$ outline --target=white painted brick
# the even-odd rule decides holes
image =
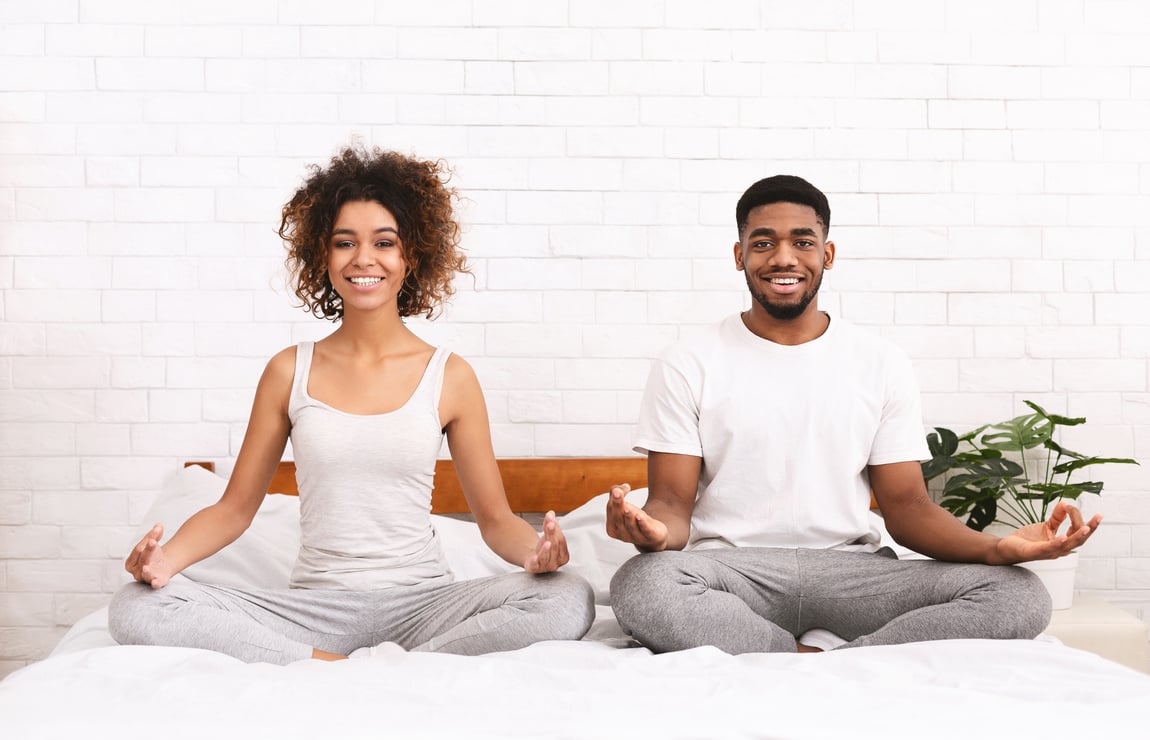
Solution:
[[[185,25],[173,26],[158,25],[145,27],[143,41],[144,56],[153,57],[236,57],[242,54],[242,31],[240,27],[216,26],[190,27]],[[135,37],[128,37],[135,44]]]
[[[624,389],[631,390],[643,388],[649,369],[649,361],[645,359],[633,359],[617,358],[579,358],[555,364],[555,387],[567,390],[605,390]]]
[[[166,368],[167,386],[171,388],[209,388],[250,387],[259,379],[265,364],[265,358],[178,358],[168,361]]]
[[[364,93],[346,93],[338,96],[338,120],[360,124],[389,124],[397,121],[397,111],[396,96],[386,94]]]
[[[583,275],[582,288],[590,290],[635,290],[635,276],[638,262],[627,260],[605,259],[585,259],[583,263]]]
[[[562,416],[561,421],[567,424],[599,424],[610,423],[618,421],[616,394],[614,391],[564,391],[562,395]]]
[[[1122,219],[1139,224],[1150,223],[1150,217],[1143,213],[1146,197],[1137,195],[1080,195],[1069,199],[1067,219],[1070,225],[1108,227]]]
[[[1058,291],[1062,289],[1063,283],[1063,263],[1038,260],[1014,260],[1010,267],[1012,277],[1011,284],[1013,290],[1019,292],[1037,292]]]
[[[104,564],[99,560],[61,560],[29,559],[8,561],[8,587],[10,591],[36,593],[74,592],[79,593],[98,593],[103,590],[102,583]]]
[[[155,319],[156,302],[155,293],[151,291],[101,291],[100,298],[99,317],[105,322],[126,322],[151,321]]]
[[[1065,38],[1062,34],[998,32],[981,32],[971,36],[971,57],[985,64],[994,65],[1057,65],[1066,61]]]
[[[528,184],[531,189],[540,190],[616,190],[620,187],[622,173],[620,163],[612,159],[598,158],[576,158],[566,157],[559,159],[545,159],[537,158],[530,160],[528,171]]]
[[[10,526],[27,524],[31,519],[31,505],[32,497],[30,492],[20,491],[0,491],[0,525]]]
[[[1017,358],[1025,344],[1025,331],[1022,327],[1002,326],[980,326],[974,328],[974,356],[981,358]]]
[[[859,180],[861,189],[868,192],[915,193],[935,193],[949,191],[952,177],[952,169],[949,164],[940,162],[907,162],[889,161],[887,162],[861,162],[859,168]]]
[[[79,486],[79,465],[76,459],[69,457],[49,458],[4,456],[4,463],[0,468],[0,490],[29,490],[34,491],[73,489]]]
[[[594,28],[591,32],[591,59],[598,60],[634,61],[642,58],[642,30],[635,28]]]
[[[961,357],[968,357],[972,356],[973,334],[972,329],[961,327],[906,327],[888,327],[882,330],[882,335],[904,349],[909,356],[915,359],[935,359]]]
[[[152,56],[147,58],[96,58],[95,63],[96,85],[103,90],[175,90],[192,91],[203,90],[205,85],[205,62],[200,59],[181,58],[177,59],[166,59]]]
[[[744,290],[738,292],[702,291],[694,291],[687,295],[674,291],[648,293],[648,315],[650,324],[703,325],[715,323],[729,314],[744,308]]]
[[[87,421],[94,418],[94,393],[90,390],[78,390],[56,389],[43,391],[37,390],[21,389],[17,392],[5,390],[0,391],[0,421],[39,422],[72,422]]]
[[[589,126],[570,129],[567,133],[567,155],[573,157],[660,157],[663,153],[662,137],[652,135],[650,130],[630,126],[618,127]],[[622,168],[622,163],[612,160],[613,169],[617,174]],[[618,189],[617,182],[612,189]]]
[[[376,0],[376,23],[382,25],[411,26],[463,26],[470,25],[472,21],[472,2],[468,0],[444,0],[431,5],[413,4],[404,0]]]
[[[18,423],[4,422],[0,424],[0,449],[4,450],[4,455],[25,456],[55,456],[75,454],[76,449],[75,438],[75,425],[68,423],[34,423],[22,422]]]
[[[45,118],[47,94],[36,91],[13,92],[3,91],[0,95],[0,123],[22,123],[43,122]]]
[[[608,94],[609,83],[613,94],[618,92],[615,88],[616,73],[612,65],[609,76],[607,63],[596,61],[548,61],[528,62],[515,63],[515,92],[519,95],[544,95],[553,94],[560,89],[567,95],[581,95],[596,96]]]
[[[1127,357],[1150,356],[1150,327],[1140,327],[1120,326],[1121,355]]]
[[[0,26],[0,49],[4,50],[5,55],[11,57],[43,57],[45,53],[45,29],[44,25],[20,24],[22,25]],[[55,26],[47,26],[48,30]]]
[[[485,339],[486,354],[490,357],[514,357],[559,358],[578,357],[582,351],[582,327],[575,325],[505,323],[488,327]]]
[[[555,423],[563,420],[563,394],[557,391],[524,391],[508,393],[508,420],[514,423]]]
[[[739,159],[770,159],[779,152],[787,152],[789,156],[800,158],[814,158],[814,136],[812,132],[799,130],[783,130],[725,129],[719,131],[719,151],[721,157]]]
[[[1040,87],[1041,81],[1041,70],[1031,66],[991,66],[981,65],[959,65],[948,67],[948,83],[949,101],[931,101],[932,116],[937,106],[941,113],[945,111],[961,114],[964,120],[967,112],[978,112],[978,120],[989,121],[993,115],[1001,122],[994,128],[1002,128],[1005,124],[1005,106],[1001,99],[1033,98]],[[976,104],[969,108],[966,103]]]
[[[663,350],[677,339],[677,330],[670,326],[654,327],[632,324],[615,324],[607,326],[591,326],[584,329],[583,342],[583,356],[589,358],[639,358],[648,359],[658,356]],[[629,317],[618,317],[623,320]]]
[[[1129,69],[1097,67],[1073,66],[1069,67],[1049,67],[1041,70],[1042,77],[1041,92],[1044,99],[1082,99],[1089,100],[1124,99],[1128,98],[1130,86],[1130,74]]]
[[[680,159],[697,159],[704,160],[717,159],[719,155],[719,130],[711,128],[671,128],[663,127],[665,156]],[[672,162],[664,160],[656,162],[643,161],[645,169],[657,166],[674,167]],[[625,171],[633,170],[635,165],[628,161]]]
[[[509,193],[507,200],[507,222],[514,224],[597,224],[603,222],[603,203],[602,194],[595,192],[564,192],[523,191]]]
[[[87,253],[94,255],[129,255],[133,256],[182,254],[185,250],[185,227],[181,224],[95,223],[88,225],[86,237],[81,229],[81,237],[75,237],[88,245]]]
[[[589,324],[595,320],[594,295],[588,291],[578,290],[565,290],[563,291],[547,291],[543,297],[543,324],[547,325],[568,323],[577,324]]]
[[[640,228],[613,226],[606,227],[590,226],[552,227],[549,237],[550,253],[557,257],[641,257],[647,253],[647,239],[645,230]]]
[[[922,29],[912,31],[875,29],[869,33],[875,37],[871,47],[872,55],[862,61],[877,61],[885,63],[916,63],[965,65],[972,61],[969,39],[966,35]],[[830,57],[834,59],[834,49],[832,45]],[[861,32],[856,28],[856,34]]]
[[[678,126],[687,123],[696,126],[724,126],[737,119],[738,113],[738,100],[731,98],[703,98],[676,96],[645,97],[640,100],[640,120],[644,125],[657,126]]]
[[[700,95],[704,92],[705,82],[704,66],[696,63],[668,61],[647,61],[639,62],[619,61],[610,64],[610,94],[619,96],[630,95],[652,96],[657,95],[668,95],[681,96]]]
[[[855,72],[858,96],[864,98],[938,98],[947,96],[947,82],[946,69],[936,64],[883,64],[879,65],[857,65]]]
[[[207,221],[213,219],[216,200],[212,191],[205,188],[146,188],[142,189],[118,189],[115,193],[115,220],[147,222],[172,222]]]
[[[493,60],[497,58],[508,58],[496,51],[502,51],[501,38],[497,30],[480,28],[430,28],[426,29],[409,29],[396,37],[396,55],[402,59],[468,60]]]
[[[962,131],[963,153],[965,161],[990,161],[999,162],[1013,160],[1013,144],[1012,133],[1008,131],[968,131]]]
[[[586,29],[566,28],[530,28],[504,27],[497,30],[498,59],[510,61],[535,61],[586,60],[592,58],[592,32]]]
[[[1067,291],[1076,292],[1104,292],[1108,293],[1114,291],[1114,274],[1118,273],[1119,279],[1126,280],[1126,266],[1122,265],[1117,268],[1109,262],[1098,262],[1080,260],[1065,262],[1064,267],[1065,276],[1063,282]],[[1140,290],[1146,283],[1140,283],[1136,290]],[[1138,272],[1132,268],[1132,272]]]
[[[143,121],[185,124],[201,123],[206,124],[234,123],[243,120],[243,112],[251,108],[251,100],[248,96],[240,97],[236,94],[195,92],[170,92],[156,91],[142,97],[142,115]],[[305,120],[313,112],[306,110],[300,110],[293,113],[294,120]]]
[[[587,455],[592,456],[621,456],[629,454],[632,443],[633,431],[630,425],[622,424],[611,425],[603,424],[558,424],[536,427],[535,436],[535,453],[541,456]]]
[[[940,2],[914,2],[914,0],[887,0],[880,3],[855,3],[853,28],[861,30],[892,30],[921,31],[925,32],[943,30],[946,25],[946,5]]]
[[[476,94],[493,95],[500,94],[505,95],[514,94],[514,66],[511,62],[499,61],[468,61],[465,65],[465,91],[472,95]],[[468,97],[464,97],[461,101],[467,101]]]
[[[118,491],[70,491],[64,492],[44,491],[36,493],[33,497],[33,522],[44,525],[114,525],[124,524],[128,513],[126,493]],[[53,526],[55,549],[59,555],[59,528]],[[31,557],[44,557],[47,555],[31,555]]]
[[[1071,226],[1042,229],[1042,257],[1046,259],[1059,260],[1083,258],[1098,259],[1131,259],[1134,255],[1134,236],[1129,229],[1116,227],[1084,228]]]
[[[54,599],[52,594],[0,593],[0,626],[39,626],[52,623]],[[0,550],[7,549],[4,544],[0,544]]]
[[[252,301],[250,295],[237,291],[227,291],[169,290],[156,294],[156,318],[163,322],[181,322],[210,321],[223,323],[244,319],[252,316]]]
[[[362,62],[362,89],[369,92],[414,93],[426,94],[435,93],[457,94],[464,92],[464,64],[460,61],[418,60],[368,61]],[[349,70],[348,86],[340,89],[355,90],[354,81]],[[315,91],[324,91],[317,77]]]
[[[126,455],[130,453],[130,443],[127,425],[115,425],[102,422],[77,425],[75,430],[76,440],[76,453],[83,456],[103,456]]]
[[[732,259],[728,258],[721,259],[701,259],[693,260],[691,266],[692,273],[691,288],[698,290],[721,290],[735,288],[744,276],[737,273]]]
[[[1075,576],[1075,589],[1113,589],[1116,584],[1116,577],[1115,560],[1111,558],[1080,558]]]
[[[725,30],[673,29],[649,29],[642,32],[642,56],[648,63],[661,61],[688,62],[726,61],[732,58],[745,59],[747,50],[754,51],[754,41],[758,41],[765,34],[741,32],[732,34]],[[783,54],[792,49],[801,48],[809,55],[812,44],[809,40],[806,44],[786,38],[791,43],[786,50],[776,50]],[[826,58],[822,51],[823,40],[820,36],[817,40],[819,48],[818,60]],[[753,92],[759,88],[755,86],[744,88],[744,92]],[[762,44],[769,45],[773,41],[763,40]],[[766,32],[772,39],[777,35]],[[787,55],[788,60],[794,56]]]
[[[1128,421],[1124,416],[1124,406],[1127,398],[1137,398],[1142,394],[1126,394],[1111,392],[1072,392],[1067,394],[1066,408],[1065,415],[1086,418],[1091,422],[1105,424],[1118,425]]]
[[[1109,136],[1113,136],[1115,132],[1107,132],[1108,136],[1103,138],[1100,131],[1088,130],[1031,130],[1011,130],[1011,140],[1012,158],[1019,161],[1062,161],[1083,162],[1103,159],[1105,150],[1109,143]],[[1117,156],[1110,159],[1122,159]]]
[[[1087,388],[1098,391],[1144,391],[1147,387],[1147,368],[1145,359],[1060,359],[1054,362],[1055,389],[1066,390]]]
[[[1099,127],[1099,107],[1096,101],[1006,101],[1006,114],[1008,126],[1013,129],[1094,129]]]
[[[204,421],[211,421],[232,422],[246,419],[254,398],[254,385],[247,389],[209,389],[202,392],[202,417]]]
[[[958,360],[940,360],[918,359],[913,362],[915,375],[921,392],[927,393],[934,392],[942,393],[958,391]]]
[[[1116,587],[1122,589],[1143,589],[1150,588],[1150,558],[1138,558],[1132,557],[1116,560]]]
[[[198,390],[181,390],[153,389],[148,392],[148,420],[156,422],[196,422],[202,418],[202,393]]]
[[[533,358],[498,358],[476,357],[471,362],[483,388],[491,390],[538,390],[555,388],[556,361],[551,359]],[[559,365],[564,366],[570,363],[563,361]]]
[[[180,154],[194,156],[203,155],[214,156],[235,155],[239,156],[270,155],[275,153],[276,138],[274,129],[271,125],[252,124],[238,125],[207,123],[193,123],[179,127],[176,148]]]
[[[569,23],[573,26],[638,28],[649,27],[658,27],[664,24],[664,3],[659,0],[636,0],[632,2],[621,3],[610,0],[581,0],[569,6]]]
[[[131,157],[116,157],[87,157],[84,166],[84,175],[86,184],[91,187],[137,187],[140,183],[140,167],[138,159]]]
[[[975,216],[976,223],[980,225],[991,225],[1014,226],[1020,225],[1039,226],[1057,225],[1066,223],[1068,207],[1071,207],[1066,196],[1051,194],[1052,195],[1006,194],[985,195],[979,194],[974,196]]]
[[[1027,393],[1044,392],[1052,389],[1052,362],[1048,360],[995,358],[996,359],[969,359],[959,361],[959,390],[978,393],[1019,391]]]
[[[19,64],[8,64],[0,66],[0,89],[7,91],[48,91],[59,90],[66,91],[95,89],[96,83],[95,69],[91,58],[47,57],[22,57]]]
[[[238,162],[235,156],[214,157],[208,156],[167,156],[165,157],[143,157],[139,159],[140,184],[147,186],[167,186],[180,187],[234,185],[238,180]]]
[[[111,374],[111,386],[115,389],[134,389],[152,387],[162,387],[165,383],[165,367],[162,360],[153,358],[136,358],[116,357],[112,359]]]
[[[113,212],[112,192],[77,188],[26,188],[16,190],[15,202],[16,206],[16,219],[23,221],[107,221],[112,220]]]
[[[659,194],[644,192],[606,192],[603,197],[604,209],[604,222],[612,227],[641,225],[659,223]],[[645,234],[639,233],[637,242],[630,239],[626,240],[631,246],[646,244]],[[682,214],[692,222],[697,219],[690,217],[695,214]]]
[[[563,132],[554,128],[536,127],[473,127],[467,130],[467,149],[471,156],[482,157],[490,156],[494,157],[507,156],[516,158],[527,157],[554,157],[563,156],[565,152],[565,137]]]
[[[1150,101],[1141,100],[1133,101],[1104,101],[1100,105],[1101,126],[1105,129],[1140,130],[1144,128],[1144,123],[1150,115]]]
[[[948,297],[948,313],[951,323],[960,325],[989,326],[1038,324],[1042,306],[1040,296],[1031,294],[1007,295],[984,294],[953,294]]]
[[[943,325],[947,323],[947,303],[945,295],[929,294],[897,293],[894,297],[894,323],[898,325]]]
[[[967,194],[879,194],[878,199],[879,218],[883,224],[896,226],[970,225],[975,222],[977,199]]]
[[[1131,555],[1139,556],[1150,556],[1150,525],[1135,525],[1130,527],[1132,543]]]
[[[4,157],[5,165],[0,172],[0,185],[18,187],[67,187],[84,185],[84,162],[80,157],[66,156],[16,156]]]
[[[549,97],[545,99],[545,122],[552,125],[579,126],[629,126],[638,122],[638,101],[635,97],[593,96],[573,96],[571,97]]]
[[[967,0],[962,3],[946,3],[946,27],[949,32],[983,32],[986,28],[988,18],[994,18],[994,27],[996,31],[1034,32],[1038,30],[1035,2],[1027,2],[1001,3],[996,0]]]
[[[846,159],[850,160],[867,159],[889,160],[906,158],[908,153],[908,138],[905,131],[873,129],[861,129],[855,130],[839,128],[828,130],[819,130],[815,132],[815,156],[821,159]]]
[[[679,27],[713,29],[751,29],[758,28],[760,23],[760,12],[759,3],[755,0],[726,0],[720,3],[702,4],[688,0],[668,0],[665,9],[665,22],[668,27]]]
[[[637,271],[635,283],[636,288],[650,292],[661,291],[688,291],[692,288],[693,266],[690,260],[684,259],[672,259],[668,258],[648,261]]]
[[[500,225],[477,224],[468,228],[465,243],[471,257],[543,257],[549,254],[549,229],[544,226]]]
[[[152,423],[133,426],[131,432],[133,454],[153,456],[163,455],[176,456],[225,456],[228,452],[226,426],[200,422],[191,424],[169,423]],[[85,486],[91,488],[99,487],[86,480]]]
[[[601,323],[627,323],[646,322],[647,316],[647,302],[645,293],[632,290],[597,290],[595,294],[595,321]]]
[[[11,290],[3,296],[5,317],[7,321],[46,321],[50,322],[87,321],[99,315],[99,292],[94,290],[81,290],[71,291],[63,301],[58,291],[40,290]]]
[[[859,325],[884,326],[890,324],[893,319],[894,311],[894,295],[882,293],[847,293],[840,296],[840,309],[842,317]]]
[[[784,0],[766,0],[761,10],[761,21],[765,27],[780,29],[821,30],[830,31],[846,31],[851,29],[851,11],[852,3],[848,0],[816,0],[800,5]]]
[[[795,98],[784,100],[775,98],[767,99],[757,97],[739,100],[739,123],[743,126],[767,126],[786,128],[829,128],[834,124],[834,104],[832,100]],[[709,66],[708,71],[708,92],[710,92],[711,80]],[[740,95],[742,91],[732,91],[726,94]]]
[[[495,453],[497,457],[531,457],[537,455],[536,451],[532,426],[519,424],[492,424],[492,440]]]

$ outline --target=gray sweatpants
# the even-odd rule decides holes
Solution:
[[[619,623],[636,639],[657,653],[710,645],[732,654],[751,652],[796,652],[796,637],[813,628],[824,628],[847,640],[846,647],[964,638],[1032,639],[1049,623],[1051,604],[1047,590],[1033,573],[1019,567],[958,564],[921,560],[899,561],[891,554],[802,549],[734,548],[687,552],[669,551],[636,555],[619,569],[611,583],[612,604]]]
[[[403,586],[367,592],[300,589],[284,590],[251,590],[180,581],[157,590],[139,582],[125,585],[113,598],[109,608],[109,632],[119,643],[203,648],[227,654],[245,661],[284,664],[311,657],[313,648],[345,655],[358,648],[392,641],[409,650],[473,655],[521,648],[543,640],[578,640],[589,629],[594,617],[593,591],[580,576],[558,572],[542,575],[515,573],[473,580]]]

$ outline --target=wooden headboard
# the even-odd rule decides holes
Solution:
[[[575,509],[591,498],[607,491],[612,485],[627,482],[634,488],[647,487],[647,462],[645,457],[596,458],[506,458],[497,460],[511,509],[518,513],[537,513],[552,510],[561,513]],[[432,512],[438,514],[461,514],[469,512],[452,460],[437,460],[432,501]],[[298,495],[294,462],[286,461],[280,463],[269,487],[269,493]],[[184,465],[200,465],[212,471],[215,463],[194,461]]]

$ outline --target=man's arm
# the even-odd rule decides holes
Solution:
[[[695,456],[669,453],[650,452],[648,456],[648,497],[645,506],[641,509],[623,500],[629,486],[613,486],[607,507],[607,531],[610,536],[636,545],[640,551],[682,550],[689,540],[691,516],[694,508],[702,460]]]
[[[1023,527],[1007,537],[999,538],[972,530],[930,499],[919,463],[914,461],[870,466],[868,470],[871,487],[889,533],[900,544],[929,557],[944,561],[993,564],[1011,564],[1033,560],[1057,558],[1082,545],[1098,526],[1102,517],[1096,516],[1085,524],[1077,507],[1062,503],[1057,505],[1048,521]],[[1059,535],[1059,527],[1069,519],[1068,531]]]

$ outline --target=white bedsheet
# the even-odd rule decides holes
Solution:
[[[478,657],[407,653],[385,659],[332,662],[304,661],[286,667],[243,663],[223,655],[192,649],[110,646],[102,610],[77,623],[50,658],[16,672],[0,683],[0,739],[27,740],[46,738],[228,738],[248,735],[276,740],[367,737],[520,738],[658,737],[663,738],[920,738],[1074,737],[1079,732],[1107,738],[1150,737],[1150,677],[1090,654],[1047,641],[953,641],[857,649],[810,655],[787,654],[730,656],[709,647],[660,656],[628,645],[604,607],[589,639],[581,642],[549,642],[514,652]]]

